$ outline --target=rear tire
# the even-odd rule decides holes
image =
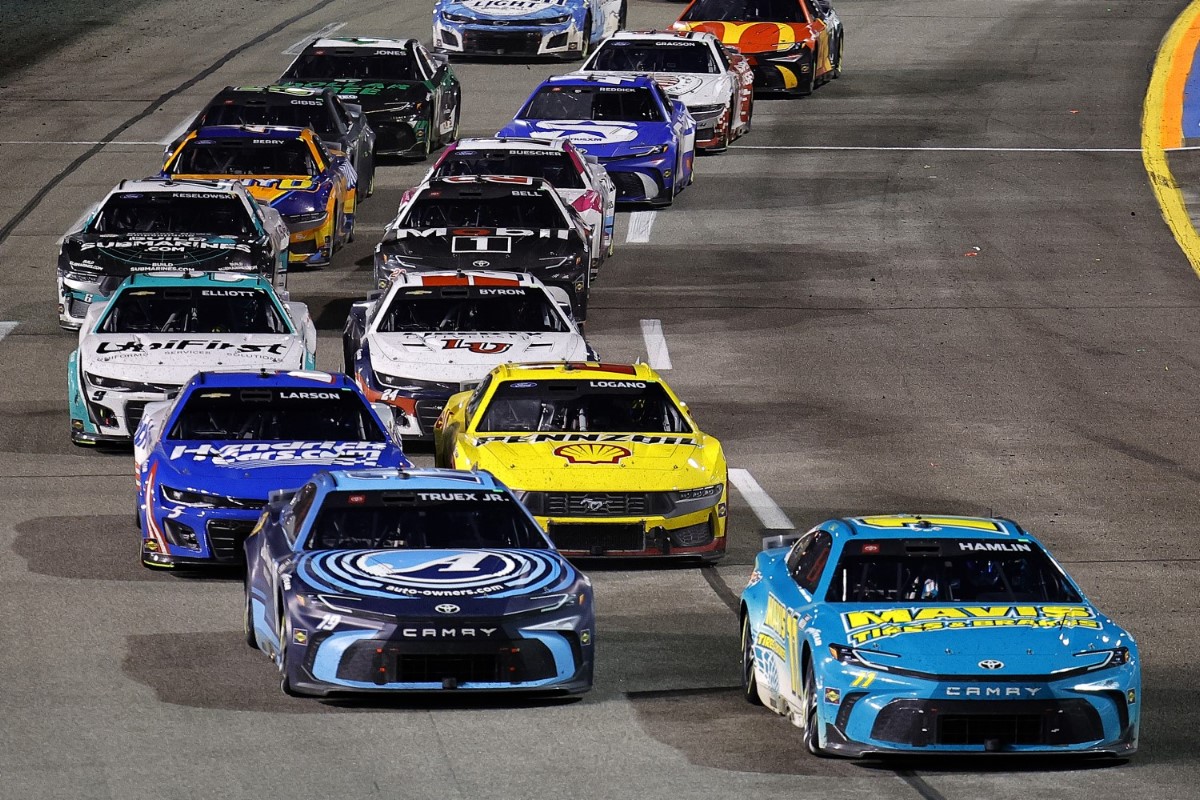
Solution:
[[[744,699],[750,704],[759,706],[763,704],[758,691],[753,648],[753,644],[748,616],[744,616],[742,627],[742,677],[741,681]]]

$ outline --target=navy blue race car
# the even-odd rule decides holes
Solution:
[[[578,151],[598,158],[616,184],[618,201],[668,206],[693,179],[696,124],[683,102],[673,99],[649,76],[599,76],[592,74],[574,74],[552,77],[538,86],[514,119],[498,132],[497,137],[521,137],[546,140],[562,137],[571,141]]]
[[[297,491],[274,494],[245,547],[247,566],[244,624],[248,644],[272,656],[281,674],[281,687],[286,694],[323,696],[332,693],[465,690],[577,693],[592,687],[594,617],[590,581],[560,556],[521,502],[486,472],[402,469],[322,472]]]
[[[384,404],[370,405],[354,382],[343,375],[309,371],[275,372],[199,372],[184,386],[175,400],[148,404],[135,435],[135,468],[138,486],[138,522],[141,532],[143,565],[158,568],[193,567],[242,563],[242,542],[250,534],[272,491],[298,488],[320,470],[338,466],[403,467],[410,465],[392,434],[392,411]]]
[[[770,537],[741,597],[743,684],[747,700],[767,706],[803,729],[805,746],[811,753],[856,756],[891,753],[1077,753],[1127,757],[1137,751],[1141,702],[1140,661],[1134,638],[1091,604],[1078,587],[1036,539],[1011,520],[955,517],[878,516],[831,520],[798,537]]]

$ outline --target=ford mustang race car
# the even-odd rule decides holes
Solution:
[[[358,37],[350,38],[319,39],[307,46],[280,78],[279,84],[332,89],[344,100],[361,105],[376,136],[376,155],[423,159],[434,149],[457,138],[461,111],[461,86],[445,56],[431,54],[415,39],[404,40]]]
[[[461,390],[474,388],[496,364],[515,361],[582,360],[595,357],[569,313],[569,299],[561,289],[549,289],[531,275],[496,272],[411,272],[398,276],[384,296],[352,305],[343,336],[346,372],[354,376],[370,400],[386,402],[396,410],[397,431],[407,438],[429,438],[448,398]]]
[[[461,175],[517,175],[541,178],[549,182],[562,199],[576,211],[589,229],[594,280],[601,262],[613,252],[613,233],[615,222],[616,186],[596,157],[582,154],[566,139],[471,138],[460,140],[446,148],[424,180]],[[407,192],[400,203],[402,208],[411,197]]]
[[[78,329],[91,303],[107,301],[116,287],[131,273],[184,268],[195,271],[242,271],[258,273],[281,289],[285,288],[288,259],[288,229],[276,210],[260,205],[235,181],[181,181],[150,178],[137,181],[122,181],[85,217],[80,230],[68,233],[61,243],[57,271],[59,324],[66,329]]]
[[[286,694],[323,695],[346,692],[453,691],[581,693],[592,687],[594,616],[590,582],[552,548],[541,529],[511,493],[486,473],[402,469],[323,472],[297,491],[276,493],[246,544],[247,572],[244,616],[247,643],[271,655],[281,673],[281,688]]]
[[[200,373],[191,379],[174,402],[160,402],[148,407],[137,432],[135,455],[143,564],[148,567],[171,568],[240,563],[245,555],[242,546],[273,491],[301,486],[320,470],[335,467],[407,467],[409,463],[388,429],[391,415],[386,407],[372,408],[346,376],[315,372],[254,372]]]
[[[753,70],[756,90],[760,92],[782,92],[795,96],[810,95],[817,87],[840,76],[842,68],[844,33],[842,23],[828,0],[693,0],[673,27],[681,31],[694,30],[714,34],[726,45],[735,47],[746,56]]]
[[[671,97],[684,102],[696,123],[696,147],[707,152],[723,152],[732,141],[750,130],[753,107],[753,74],[745,56],[724,47],[716,37],[708,33],[638,32],[622,31],[604,42],[581,69],[582,73],[609,76],[629,76],[649,73]]]
[[[561,288],[570,298],[575,319],[586,320],[590,280],[590,232],[575,210],[564,204],[552,186],[540,179],[521,176],[458,176],[436,179],[417,188],[386,229],[382,242],[376,246],[374,264],[376,284],[381,290],[402,273],[463,269],[529,272],[548,286]]]
[[[692,180],[696,124],[682,101],[672,100],[654,80],[648,76],[616,77],[574,74],[549,78],[536,89],[513,120],[496,135],[541,139],[568,138],[580,151],[597,157],[616,185],[620,202],[646,202],[666,207]]]
[[[179,390],[197,371],[208,369],[309,369],[314,364],[317,341],[315,328],[305,304],[282,301],[265,279],[233,273],[194,274],[165,272],[131,275],[115,291],[109,303],[92,305],[79,332],[79,344],[68,360],[68,392],[72,441],[80,445],[127,443],[132,438],[148,403],[163,400]]]
[[[550,364],[501,365],[473,391],[453,395],[434,429],[438,465],[489,470],[511,488],[547,530],[560,551],[577,556],[686,556],[711,561],[723,556],[726,546],[727,500],[727,466],[720,442],[700,431],[685,407],[660,377],[645,364],[626,366],[584,362]]]
[[[593,46],[625,26],[627,0],[435,0],[433,15],[433,45],[439,52],[469,55],[552,56],[574,60],[585,58]]]
[[[741,598],[743,685],[747,699],[785,716],[802,729],[805,745],[811,753],[856,756],[892,753],[1090,753],[1126,757],[1137,750],[1141,699],[1139,655],[1133,637],[1095,607],[1036,539],[1011,520],[953,517],[879,516],[828,520],[802,536],[768,537]]]
[[[302,265],[324,265],[330,262],[333,252],[352,239],[356,209],[357,179],[354,169],[346,155],[328,150],[311,129],[253,126],[212,126],[190,133],[176,150],[168,156],[162,175],[178,179],[223,177],[235,179],[246,185],[253,197],[279,210],[290,230],[290,262]]]

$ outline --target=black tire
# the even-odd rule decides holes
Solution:
[[[621,5],[619,13],[618,28],[620,30],[626,29],[627,25],[628,3],[626,2]]]
[[[355,351],[345,344],[344,339],[343,341],[344,373],[353,380],[355,375],[354,371],[355,367],[354,358]]]
[[[332,232],[332,242],[330,252],[330,262],[332,262],[333,255],[340,250],[343,245],[342,239],[344,227],[344,219],[342,209],[342,203],[335,204],[334,215],[334,222]]]
[[[252,616],[252,609],[251,596],[247,585],[244,592],[245,596],[244,603],[243,622],[244,634],[246,643],[251,649],[255,650],[259,649],[256,635],[254,631]]]
[[[762,701],[758,691],[754,665],[753,644],[748,617],[744,615],[742,625],[742,670],[741,681],[744,699],[752,705],[761,706]]]
[[[811,665],[806,665],[805,686],[805,704],[804,708],[805,722],[803,737],[804,746],[809,753],[820,758],[827,756],[820,746],[817,725],[817,702],[814,672]]]
[[[844,37],[844,33],[840,32],[837,38],[836,55],[836,59],[833,59],[833,68],[830,74],[830,79],[835,80],[841,76],[843,59]]]
[[[591,40],[593,25],[592,17],[590,11],[586,14],[583,30],[583,35],[579,53],[577,57],[570,59],[577,61],[583,61],[587,59],[590,54]]]

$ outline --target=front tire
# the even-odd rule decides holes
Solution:
[[[763,705],[761,697],[758,690],[753,649],[753,643],[748,616],[744,616],[742,627],[742,678],[741,682],[744,699],[750,704],[759,706]]]
[[[589,11],[585,17],[582,40],[580,46],[579,55],[571,60],[580,61],[586,60],[590,54],[593,25],[592,17]]]
[[[822,758],[826,755],[820,744],[818,728],[816,687],[813,667],[809,665],[805,679],[805,702],[804,706],[805,724],[803,738],[804,745],[808,752],[817,757]]]
[[[254,630],[253,622],[252,601],[248,584],[245,588],[245,595],[243,621],[244,634],[246,643],[251,649],[258,650],[259,648],[256,634]]]

